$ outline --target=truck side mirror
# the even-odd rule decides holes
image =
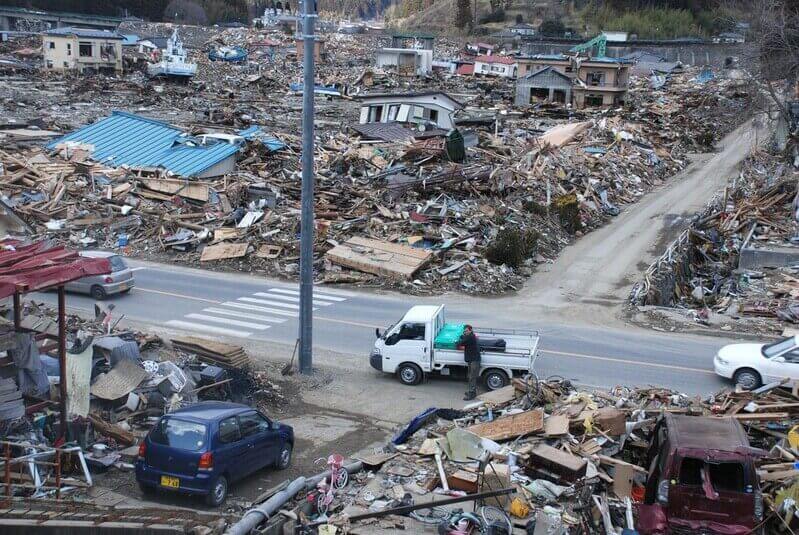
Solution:
[[[380,338],[381,336],[381,334],[379,328],[375,328],[375,334],[376,338]]]

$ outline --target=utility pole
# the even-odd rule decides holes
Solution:
[[[301,233],[300,264],[299,370],[301,374],[308,375],[312,374],[313,253],[314,233],[314,91],[315,83],[314,68],[315,38],[314,34],[315,0],[303,0],[303,22],[304,68],[302,136],[303,136],[302,153]]]

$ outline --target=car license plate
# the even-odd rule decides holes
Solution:
[[[161,485],[166,487],[173,488],[179,488],[179,478],[166,476],[161,476]]]

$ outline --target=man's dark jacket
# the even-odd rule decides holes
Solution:
[[[466,362],[479,362],[481,357],[476,336],[473,332],[462,335],[459,341],[459,345],[463,345],[464,349],[464,357]]]

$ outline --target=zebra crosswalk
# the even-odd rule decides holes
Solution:
[[[174,328],[220,335],[239,337],[248,337],[299,317],[300,290],[285,288],[270,288],[266,290],[240,297],[234,300],[218,303],[200,310],[190,312],[178,320],[167,321],[166,325]],[[338,290],[313,290],[313,311],[345,302],[351,294]]]

